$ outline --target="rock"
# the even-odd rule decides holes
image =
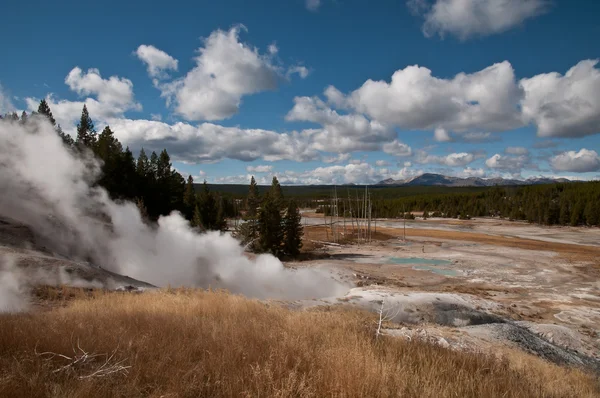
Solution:
[[[444,348],[449,348],[450,346],[450,345],[446,339],[442,337],[440,337],[437,342],[438,345]]]

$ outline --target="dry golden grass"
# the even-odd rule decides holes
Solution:
[[[166,290],[141,294],[116,293],[85,296],[72,301],[67,307],[24,314],[0,316],[0,397],[259,397],[541,397],[599,397],[600,389],[592,377],[577,370],[564,369],[523,354],[501,358],[457,352],[422,343],[410,343],[390,338],[374,339],[374,316],[362,312],[334,309],[296,312],[221,292],[204,292],[196,290]],[[118,349],[111,363],[119,361],[130,367],[128,375],[115,374],[100,378],[78,379],[93,372],[105,358],[55,373],[67,360],[38,353],[49,352],[71,356],[78,343],[88,353],[106,354]]]

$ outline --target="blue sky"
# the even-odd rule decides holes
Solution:
[[[8,39],[0,69],[0,112],[30,110],[44,97],[65,131],[72,132],[85,102],[99,130],[109,124],[119,139],[134,150],[167,148],[178,171],[213,182],[247,182],[251,173],[267,183],[276,174],[285,183],[373,183],[386,178],[405,179],[427,171],[460,176],[528,178],[541,175],[593,179],[600,178],[600,46],[596,43],[600,33],[600,3],[592,0],[410,0],[406,1],[310,0],[223,1],[219,2],[177,2],[152,6],[146,1],[87,3],[65,1],[58,5],[39,1],[5,4],[0,34]]]

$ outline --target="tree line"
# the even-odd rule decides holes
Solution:
[[[267,252],[279,257],[294,257],[298,255],[302,246],[303,229],[301,223],[301,216],[296,200],[285,200],[282,189],[277,178],[273,177],[271,186],[261,198],[255,179],[252,175],[245,202],[246,206],[244,217],[244,222],[240,224],[235,232],[236,236],[240,238],[244,245],[255,252]]]
[[[467,219],[473,217],[499,217],[511,220],[519,220],[546,225],[600,226],[600,181],[563,183],[544,185],[518,186],[498,186],[475,192],[418,195],[396,198],[375,197],[371,199],[373,216],[387,218],[411,218],[410,211],[423,212],[425,217],[442,217]],[[323,208],[328,216],[331,212],[331,204],[326,204]]]
[[[156,221],[160,215],[167,215],[174,211],[178,211],[186,217],[194,227],[204,230],[222,230],[226,228],[225,218],[236,215],[234,200],[210,191],[205,181],[200,192],[196,192],[193,178],[189,176],[187,182],[181,174],[173,169],[169,154],[165,148],[158,154],[154,151],[148,156],[142,147],[136,160],[129,147],[123,147],[109,126],[105,127],[100,134],[97,134],[94,124],[85,104],[77,127],[76,139],[65,133],[57,123],[47,102],[44,98],[40,103],[37,110],[30,115],[23,112],[20,118],[16,113],[6,115],[0,119],[27,124],[31,118],[45,117],[54,128],[57,134],[68,148],[76,153],[91,151],[101,162],[101,176],[96,183],[105,189],[113,200],[128,200],[136,203],[143,217],[151,221]]]

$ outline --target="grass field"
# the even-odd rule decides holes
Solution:
[[[38,298],[55,304],[27,313],[0,316],[0,397],[132,397],[136,396],[157,397],[382,397],[395,396],[418,397],[590,397],[600,396],[600,388],[595,378],[578,370],[561,368],[525,354],[508,351],[501,357],[453,351],[436,346],[390,338],[375,338],[375,319],[372,314],[332,308],[309,311],[293,311],[221,292],[178,289],[139,294],[74,292],[48,289],[37,293]]]

